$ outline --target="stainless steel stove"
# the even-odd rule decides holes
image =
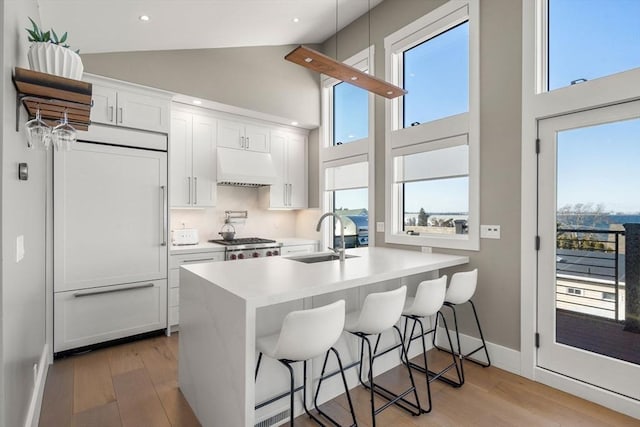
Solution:
[[[225,240],[219,239],[209,240],[209,242],[220,244],[225,246],[225,260],[232,260],[254,258],[274,256],[279,256],[281,251],[282,244],[273,240],[254,237],[247,238],[241,238],[230,240]]]

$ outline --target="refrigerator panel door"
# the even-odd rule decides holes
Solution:
[[[162,243],[166,237],[165,223],[167,214],[165,201],[167,180],[167,153],[86,143],[78,143],[71,151],[54,153],[54,290],[58,292],[148,280],[167,278],[167,246]]]

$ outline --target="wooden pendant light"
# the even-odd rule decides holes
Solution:
[[[397,86],[391,84],[381,79],[363,72],[353,67],[338,61],[313,49],[301,45],[296,48],[285,56],[285,59],[315,71],[332,77],[359,87],[389,99],[392,99],[406,94],[407,91]]]

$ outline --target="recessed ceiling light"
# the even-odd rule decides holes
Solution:
[[[297,23],[301,20],[300,19],[296,17],[295,16],[292,20],[292,22]]]
[[[142,15],[137,18],[141,21],[146,22],[150,20],[150,17],[147,15]]]
[[[350,78],[353,82],[354,81],[358,80],[358,77],[357,76],[353,76]]]
[[[387,93],[386,91],[387,95],[392,95],[393,93],[393,91],[387,91]]]
[[[296,126],[299,124],[297,121],[293,121],[292,120],[291,125]]]
[[[193,104],[197,105],[201,105],[202,103],[202,101],[200,100],[193,100],[193,102],[192,100]]]
[[[309,63],[313,61],[313,59],[309,57],[307,57],[303,60],[307,63]]]

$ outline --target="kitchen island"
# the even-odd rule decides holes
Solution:
[[[184,395],[204,427],[227,426],[255,426],[255,390],[254,381],[256,325],[258,309],[298,300],[302,300],[357,288],[363,289],[372,285],[468,263],[468,257],[372,247],[347,250],[347,254],[355,256],[342,263],[335,261],[305,263],[283,257],[262,258],[235,262],[195,264],[180,269],[180,304],[181,322],[179,352],[179,385]]]

